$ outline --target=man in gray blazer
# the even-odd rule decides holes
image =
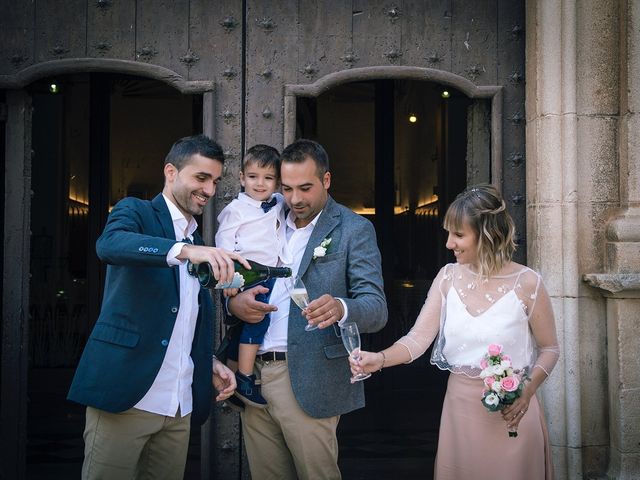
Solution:
[[[283,193],[290,210],[287,216],[287,245],[293,257],[293,271],[302,277],[312,301],[304,313],[291,301],[283,279],[278,279],[271,293],[270,305],[255,301],[255,294],[265,292],[263,286],[248,290],[229,300],[228,309],[232,315],[247,322],[258,322],[267,312],[271,312],[271,323],[259,351],[255,369],[262,382],[262,394],[268,403],[266,410],[247,406],[242,414],[244,436],[252,477],[259,479],[340,479],[336,430],[340,415],[365,406],[362,382],[351,383],[347,353],[341,341],[339,324],[347,320],[356,322],[361,332],[377,332],[387,323],[387,308],[383,288],[380,257],[373,226],[369,221],[338,204],[328,195],[331,179],[327,154],[320,144],[307,140],[297,140],[282,152],[281,178]],[[304,331],[307,323],[319,326],[318,330]]]

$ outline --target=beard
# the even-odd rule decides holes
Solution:
[[[202,215],[204,209],[204,205],[202,205],[194,198],[194,194],[196,194],[207,199],[207,203],[210,197],[209,197],[201,193],[190,191],[181,191],[177,192],[174,192],[174,197],[177,205],[183,213],[189,214],[191,216],[197,216]]]

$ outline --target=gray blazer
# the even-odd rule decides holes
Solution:
[[[388,315],[383,286],[380,252],[377,247],[375,231],[371,222],[339,204],[329,197],[310,238],[299,268],[299,273],[302,277],[312,299],[327,293],[344,300],[348,308],[348,320],[356,322],[361,333],[377,332],[385,326]],[[292,306],[288,326],[288,365],[293,391],[302,409],[312,417],[323,418],[347,413],[365,405],[363,382],[350,383],[350,370],[346,351],[341,341],[338,325],[308,332],[303,329],[307,322],[298,309]],[[332,238],[325,257],[313,258],[313,251],[326,238]]]

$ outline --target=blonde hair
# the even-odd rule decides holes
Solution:
[[[505,203],[497,189],[488,183],[469,187],[457,196],[447,210],[443,224],[444,228],[448,230],[459,230],[465,223],[470,226],[477,236],[477,259],[478,274],[482,277],[490,277],[500,271],[511,260],[516,247],[514,240],[515,226],[513,221],[506,209]]]

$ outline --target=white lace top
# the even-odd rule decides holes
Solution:
[[[527,267],[512,263],[498,275],[488,278],[481,278],[465,265],[449,264],[443,267],[434,281],[421,311],[411,331],[397,342],[407,348],[413,361],[424,353],[437,335],[430,362],[441,368],[475,377],[481,372],[480,363],[490,343],[502,344],[504,353],[509,355],[515,368],[542,368],[548,375],[554,367],[559,355],[553,314],[549,297],[539,275]]]

